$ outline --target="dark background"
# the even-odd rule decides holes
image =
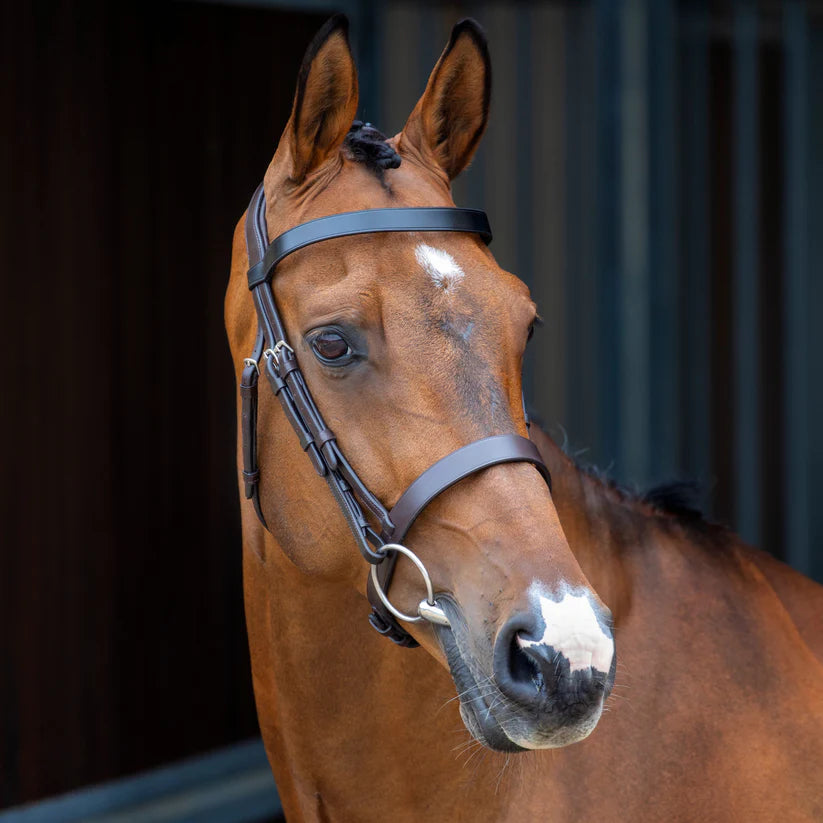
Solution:
[[[311,37],[333,9],[348,11],[360,70],[361,114],[390,134],[400,130],[456,20],[471,13],[488,29],[495,73],[491,124],[473,167],[456,185],[457,204],[489,211],[499,261],[530,284],[547,324],[536,333],[525,375],[527,396],[551,433],[579,456],[637,487],[682,476],[699,480],[708,512],[806,573],[823,580],[823,323],[823,18],[820,3],[672,0],[591,0],[587,2],[413,2],[409,0],[227,4],[55,0],[5,3],[0,14],[0,272],[0,430],[3,434],[0,527],[0,807],[40,798],[227,745],[257,734],[242,609],[233,373],[221,318],[233,229],[266,167],[288,116],[299,62]]]
[[[0,507],[3,537],[0,588],[0,806],[49,795],[219,746],[257,733],[242,611],[238,498],[234,466],[235,431],[234,376],[223,329],[222,301],[229,268],[232,232],[263,172],[290,111],[295,71],[307,43],[326,16],[191,4],[50,3],[4,5],[0,107],[2,114],[2,382],[3,479]]]

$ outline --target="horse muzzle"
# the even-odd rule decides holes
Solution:
[[[595,610],[590,602],[579,602],[585,593],[548,602],[554,605],[518,613],[509,618],[498,631],[489,655],[478,654],[461,610],[451,598],[438,597],[452,627],[437,627],[437,634],[446,656],[460,699],[461,716],[468,730],[478,741],[495,750],[510,751],[561,747],[585,739],[595,728],[613,684],[616,665],[610,615],[604,609]],[[566,624],[556,623],[557,612],[565,612]]]

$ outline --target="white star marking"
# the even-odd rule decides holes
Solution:
[[[447,293],[452,291],[464,276],[464,272],[455,259],[447,252],[422,243],[416,248],[415,253],[416,260],[431,278],[435,285]]]

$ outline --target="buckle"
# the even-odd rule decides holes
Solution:
[[[294,356],[294,351],[290,345],[284,340],[280,340],[275,343],[274,347],[266,349],[263,353],[266,357],[273,358],[278,369],[280,365],[280,354],[284,349],[289,351]]]

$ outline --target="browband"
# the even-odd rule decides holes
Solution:
[[[290,254],[309,245],[326,240],[346,236],[370,233],[428,231],[442,231],[476,233],[488,244],[492,241],[492,234],[486,214],[479,210],[448,207],[417,207],[413,208],[384,208],[341,213],[308,221],[282,233],[269,244],[262,259],[249,269],[248,280],[250,290],[270,280],[276,265]]]
[[[360,478],[344,456],[333,432],[325,423],[306,384],[293,349],[289,345],[269,281],[277,264],[292,252],[323,240],[352,235],[377,232],[443,231],[476,233],[488,244],[493,237],[486,216],[482,211],[454,208],[413,208],[379,209],[342,213],[309,221],[284,232],[269,243],[265,214],[265,199],[262,183],[255,191],[247,212],[245,230],[250,268],[248,278],[258,318],[258,331],[251,358],[246,358],[240,380],[243,475],[246,499],[251,499],[260,522],[268,529],[260,502],[256,441],[257,387],[260,372],[266,376],[313,467],[327,483],[365,560],[376,567],[377,581],[384,593],[388,591],[398,554],[381,547],[402,540],[425,507],[442,492],[467,477],[493,465],[519,461],[533,463],[551,488],[550,474],[533,442],[517,434],[502,434],[475,441],[448,454],[416,478],[389,512]],[[377,631],[402,646],[411,647],[418,645],[376,593],[373,575],[369,575],[367,592],[373,608],[369,621]],[[370,514],[380,532],[373,528],[363,509]]]

